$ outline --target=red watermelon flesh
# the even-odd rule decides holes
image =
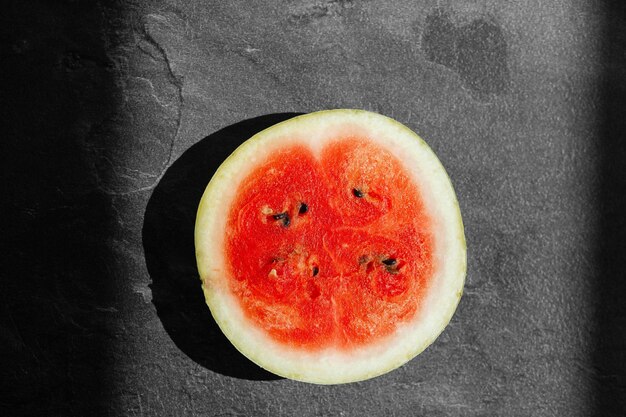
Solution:
[[[311,349],[334,347],[348,348],[370,343],[391,333],[400,324],[416,315],[432,270],[431,263],[429,220],[423,208],[419,190],[406,174],[399,161],[384,149],[369,141],[347,136],[327,144],[318,159],[307,147],[294,145],[271,156],[246,177],[229,212],[226,253],[231,279],[230,285],[250,319],[281,343]]]

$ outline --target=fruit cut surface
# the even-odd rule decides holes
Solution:
[[[299,145],[287,146],[250,173],[244,180],[231,207],[227,224],[226,260],[231,289],[244,309],[246,317],[278,341],[301,349],[349,348],[370,343],[391,333],[402,323],[414,317],[431,274],[431,238],[428,218],[423,208],[417,187],[406,174],[400,163],[384,149],[361,138],[338,137],[322,149],[318,159],[311,150]]]
[[[300,116],[265,130],[244,143],[220,166],[201,199],[196,226],[196,253],[207,304],[220,328],[242,353],[261,366],[277,374],[299,380],[318,383],[342,383],[370,378],[402,365],[429,345],[449,322],[461,295],[465,273],[465,239],[456,197],[443,167],[428,147],[416,134],[394,120],[369,112],[353,110],[331,110]]]

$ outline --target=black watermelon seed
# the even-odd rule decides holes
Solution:
[[[382,263],[389,266],[395,265],[397,262],[398,261],[394,258],[390,258],[383,260]]]
[[[313,276],[314,276],[318,275],[319,271],[319,268],[316,266],[314,266],[312,272],[313,272]]]
[[[360,190],[356,188],[353,188],[352,191],[353,195],[358,198],[362,198],[364,195],[364,193]]]
[[[301,203],[298,213],[299,215],[303,215],[303,214],[307,213],[308,209],[308,205],[305,203]]]
[[[290,218],[287,212],[276,214],[271,216],[275,220],[282,220],[283,226],[287,227],[288,226],[290,225]]]

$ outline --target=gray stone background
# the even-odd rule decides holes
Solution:
[[[291,416],[626,416],[625,209],[626,147],[622,142],[626,116],[626,11],[619,1],[592,1],[400,0],[154,1],[10,1],[1,12],[1,161],[0,413],[4,416],[262,415]],[[370,109],[393,117],[419,133],[439,155],[456,188],[464,218],[468,247],[468,273],[464,297],[448,329],[422,355],[390,374],[364,382],[339,386],[317,386],[276,378],[245,360],[222,336],[203,303],[194,262],[192,233],[196,204],[213,171],[230,151],[254,132],[297,113],[338,107]]]

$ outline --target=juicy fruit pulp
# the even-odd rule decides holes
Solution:
[[[317,155],[305,146],[295,144],[287,146],[260,163],[242,182],[228,216],[226,231],[226,257],[230,279],[229,286],[240,302],[247,317],[279,343],[310,350],[329,348],[348,349],[371,343],[392,333],[399,326],[419,314],[420,303],[432,272],[429,218],[425,212],[417,185],[412,181],[396,158],[380,146],[358,137],[339,137],[324,146]]]

